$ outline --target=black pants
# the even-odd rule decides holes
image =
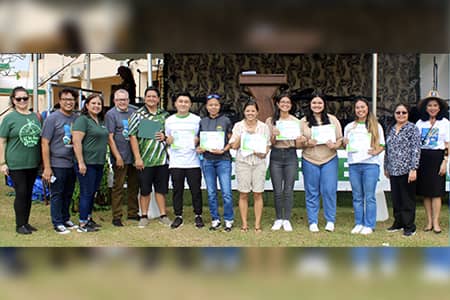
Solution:
[[[34,183],[36,179],[37,173],[37,168],[31,168],[33,169],[12,170],[8,171],[13,182],[14,187],[16,196],[15,195],[14,207],[16,218],[16,227],[22,226],[29,223],[29,218],[31,209],[32,197],[32,192]]]
[[[173,202],[174,214],[177,216],[182,216],[183,210],[183,203],[184,183],[186,178],[188,183],[192,198],[192,204],[196,215],[202,215],[202,205],[201,182],[201,168],[171,168],[170,171],[172,181],[173,189]]]
[[[416,186],[416,182],[408,183],[408,174],[400,176],[390,176],[391,194],[393,202],[394,224],[397,227],[403,227],[404,231],[411,232],[416,230],[415,220],[416,202],[415,198]]]

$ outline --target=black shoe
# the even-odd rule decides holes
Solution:
[[[95,227],[89,225],[89,222],[84,225],[81,225],[81,223],[77,229],[77,232],[83,233],[86,232],[94,232],[99,231],[99,229]]]
[[[390,226],[392,227],[387,228],[387,232],[395,232],[403,230],[403,228],[404,227],[398,226],[394,224],[395,225]]]
[[[404,237],[410,237],[415,235],[416,233],[416,231],[405,231],[403,234]]]
[[[201,228],[205,226],[202,219],[201,215],[197,215],[195,218],[195,225],[197,228]]]
[[[121,221],[121,219],[113,219],[112,222],[113,225],[117,227],[122,227],[124,226]]]
[[[25,224],[24,226],[30,231],[35,232],[38,230],[38,229],[33,226],[29,224]]]
[[[182,226],[183,224],[183,220],[180,216],[176,216],[176,217],[170,226],[172,229],[176,229]]]
[[[139,221],[140,219],[140,217],[136,215],[137,216],[128,216],[127,219],[130,220]]]
[[[94,228],[98,228],[102,227],[100,224],[96,223],[93,219],[89,219],[87,225]]]
[[[26,225],[21,225],[23,226],[16,227],[16,232],[20,234],[31,234],[32,232],[32,231],[28,229]]]

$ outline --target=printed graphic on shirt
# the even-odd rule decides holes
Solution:
[[[123,129],[122,134],[124,138],[128,141],[129,139],[129,126],[128,119],[123,119],[125,120],[122,120]]]
[[[224,131],[222,126],[221,125],[217,125],[216,127],[216,131]]]
[[[438,143],[439,133],[439,128],[422,128],[421,137],[422,144],[423,146],[427,146],[431,148],[436,147]]]
[[[31,120],[27,119],[27,124],[26,124],[20,129],[19,134],[19,138],[22,144],[27,147],[33,147],[37,145],[39,141],[40,137],[41,130],[39,126]]]
[[[69,124],[64,124],[64,131],[63,142],[66,148],[67,147],[73,147],[72,142],[71,125]]]

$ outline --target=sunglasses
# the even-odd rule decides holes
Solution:
[[[404,111],[396,111],[395,114],[398,115],[405,115],[409,113],[405,111]]]
[[[208,99],[206,100],[214,99],[218,99],[218,100],[220,99],[220,95],[216,94],[211,94],[206,97]]]
[[[28,101],[29,99],[29,97],[27,96],[25,97],[14,97],[15,100],[19,102],[22,101]]]

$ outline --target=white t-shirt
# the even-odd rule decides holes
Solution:
[[[368,131],[365,125],[365,123],[356,123],[356,127],[355,125],[355,121],[346,125],[344,129],[344,137],[348,139],[350,131],[354,132],[358,132],[366,134],[368,133]],[[381,165],[380,154],[374,156],[370,156],[370,157],[361,161],[356,161],[353,157],[355,152],[348,152],[347,155],[348,155],[347,160],[348,164],[360,163],[369,164],[376,164]],[[380,145],[384,146],[385,145],[385,141],[384,134],[382,126],[378,123],[379,146]]]
[[[166,136],[172,136],[177,133],[185,133],[190,135],[197,136],[199,132],[200,117],[194,114],[190,113],[184,117],[180,117],[175,114],[167,118],[165,122],[165,132]],[[199,158],[196,152],[195,148],[191,149],[173,149],[173,144],[169,149],[169,168],[195,168],[200,167],[200,163]]]
[[[421,149],[425,149],[436,150],[438,149],[443,150],[445,149],[445,142],[449,142],[450,138],[449,129],[449,120],[445,118],[440,120],[436,120],[436,121],[433,127],[428,119],[427,121],[418,120],[416,124],[418,128],[421,135]],[[429,131],[431,127],[431,132]]]

